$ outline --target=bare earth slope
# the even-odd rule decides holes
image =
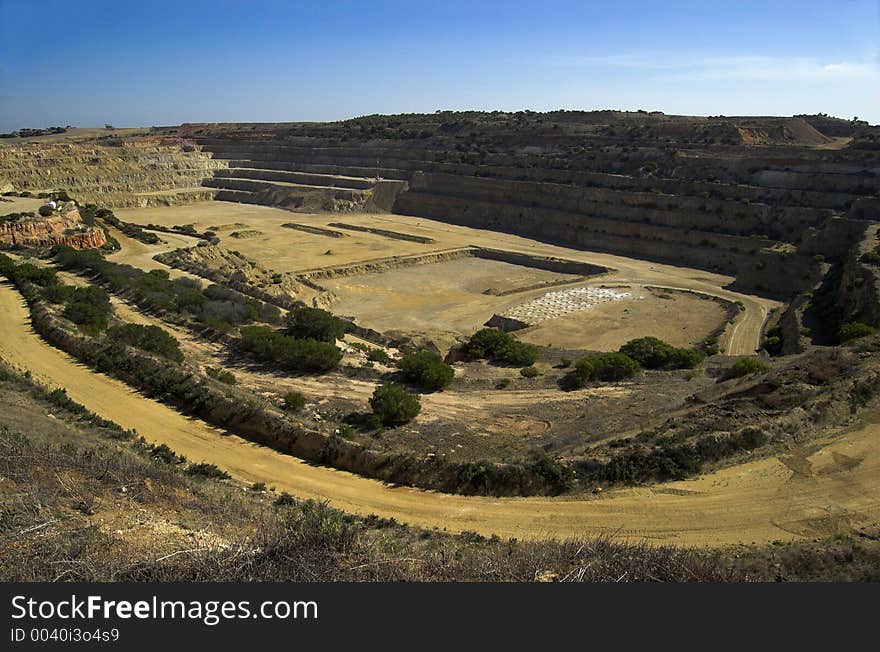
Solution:
[[[222,433],[154,401],[141,397],[122,383],[93,372],[41,341],[30,328],[27,309],[16,290],[5,284],[0,287],[0,356],[17,366],[27,368],[41,381],[65,386],[72,399],[127,428],[134,428],[152,442],[164,442],[189,459],[214,463],[244,482],[263,481],[300,496],[329,500],[332,505],[351,512],[397,518],[414,525],[531,538],[611,534],[624,539],[644,539],[689,546],[716,546],[820,536],[880,519],[880,425],[872,423],[826,442],[817,442],[808,450],[735,466],[701,478],[650,488],[623,489],[596,499],[547,498],[501,499],[438,494],[406,488],[396,488],[335,470],[307,465],[299,460]]]

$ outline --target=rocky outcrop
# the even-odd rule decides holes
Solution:
[[[106,242],[103,230],[83,224],[78,210],[72,203],[68,203],[59,210],[48,216],[36,215],[3,222],[0,217],[0,242],[5,244],[39,248],[65,245],[75,249],[101,248]]]
[[[229,250],[218,245],[207,245],[203,243],[200,246],[175,250],[154,256],[156,260],[175,268],[187,271],[263,301],[287,308],[294,304],[298,296],[303,293],[304,287],[289,273],[275,273],[248,259],[236,251]]]

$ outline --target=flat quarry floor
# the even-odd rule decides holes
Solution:
[[[320,281],[340,299],[330,307],[337,314],[355,317],[360,324],[378,330],[413,330],[417,331],[444,330],[469,333],[479,328],[496,312],[501,312],[531,296],[546,292],[542,290],[498,296],[483,293],[487,290],[509,291],[541,283],[578,281],[580,276],[556,273],[499,261],[467,257],[446,261]]]
[[[539,345],[573,349],[582,348],[604,351],[615,350],[628,341],[646,335],[657,336],[675,346],[692,346],[702,341],[724,322],[725,312],[721,304],[711,299],[684,293],[667,293],[641,288],[622,288],[639,297],[635,299],[599,303],[581,311],[571,313],[542,322],[516,334],[520,340]]]
[[[522,338],[540,344],[598,350],[613,349],[632,337],[655,335],[677,345],[695,344],[724,322],[720,304],[677,292],[665,299],[646,291],[646,285],[693,291],[727,300],[743,302],[745,310],[720,341],[729,354],[749,355],[757,348],[764,319],[777,302],[724,289],[734,278],[712,272],[574,249],[540,242],[513,235],[453,225],[429,219],[387,214],[304,214],[269,207],[218,201],[206,201],[182,206],[120,209],[114,211],[120,219],[143,225],[151,223],[164,226],[192,224],[199,231],[215,228],[223,246],[237,251],[274,272],[297,272],[358,262],[475,246],[587,262],[610,268],[612,272],[582,282],[587,285],[629,286],[645,297],[640,301],[615,301],[543,322],[522,333]],[[439,345],[449,344],[453,334],[467,335],[491,317],[558,288],[521,292],[501,297],[481,294],[492,286],[497,290],[553,279],[554,275],[532,268],[478,259],[462,260],[386,270],[376,274],[340,277],[320,281],[339,298],[328,308],[337,313],[357,317],[359,323],[381,330],[405,330],[434,337]],[[334,221],[432,239],[426,243],[396,239],[380,234],[351,231],[330,226]],[[287,222],[344,233],[338,238],[284,227]],[[149,247],[130,264],[147,264]]]

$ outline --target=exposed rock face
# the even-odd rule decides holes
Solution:
[[[201,187],[203,180],[211,176],[214,169],[225,166],[224,162],[215,161],[191,141],[171,136],[155,136],[120,139],[112,138],[77,142],[39,143],[0,147],[0,187],[10,186],[17,190],[42,191],[65,190],[81,203],[90,202],[106,207],[170,205],[214,197],[213,191]]]
[[[737,276],[736,287],[788,299],[809,289],[822,278],[822,262],[840,262],[861,238],[867,223],[880,217],[880,164],[874,153],[880,130],[860,122],[835,120],[821,116],[712,118],[602,111],[596,112],[508,113],[446,112],[432,115],[374,116],[327,124],[225,125],[186,125],[177,129],[229,164],[205,184],[220,189],[216,198],[309,210],[314,196],[326,201],[320,210],[368,210],[359,195],[390,181],[400,184],[389,196],[393,212],[483,229],[487,228],[572,247],[701,268]],[[849,147],[834,142],[834,138],[853,138]]]
[[[106,241],[102,230],[84,224],[75,205],[69,203],[48,217],[38,216],[11,221],[0,222],[0,242],[10,245],[21,245],[31,247],[49,247],[57,245],[66,245],[76,249],[100,248]]]

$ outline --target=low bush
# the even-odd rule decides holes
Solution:
[[[180,349],[179,341],[163,329],[155,325],[146,326],[128,323],[126,324],[112,327],[107,334],[109,338],[161,356],[169,360],[180,363],[184,360],[184,356]]]
[[[619,352],[634,360],[646,369],[670,369],[693,368],[700,364],[706,355],[702,352],[694,349],[677,348],[655,337],[649,336],[631,340],[620,348]]]
[[[387,365],[391,363],[391,359],[389,355],[383,350],[378,348],[369,348],[366,352],[368,360],[372,362],[376,362]]]
[[[230,478],[229,474],[219,468],[213,464],[203,462],[190,464],[186,469],[186,473],[193,476],[199,476],[207,478],[222,479],[226,479]]]
[[[289,311],[285,322],[288,334],[299,339],[313,339],[323,342],[334,343],[345,335],[348,329],[348,324],[325,310],[303,306],[296,306]]]
[[[208,376],[222,383],[229,385],[235,385],[237,381],[233,373],[223,368],[208,366],[205,371]]]
[[[870,251],[864,253],[859,257],[859,261],[864,264],[867,264],[875,266],[880,266],[880,254],[876,251]]]
[[[840,326],[837,333],[837,338],[838,342],[842,343],[856,339],[874,334],[876,329],[862,322],[849,322]]]
[[[781,355],[784,343],[782,329],[779,327],[775,327],[768,330],[762,344],[761,348],[772,356],[776,356]]]
[[[274,362],[285,368],[296,371],[325,372],[336,367],[342,357],[342,351],[332,343],[311,339],[298,339],[262,326],[249,326],[241,328],[241,342],[244,349],[262,360]]]
[[[394,383],[386,383],[375,390],[369,402],[374,414],[382,424],[388,426],[401,425],[410,421],[418,415],[421,409],[419,397],[410,393],[401,385]]]
[[[756,373],[767,371],[768,367],[764,362],[756,358],[742,358],[732,365],[725,373],[723,377],[725,379],[737,378]]]
[[[454,376],[454,370],[437,355],[428,351],[421,350],[408,353],[399,361],[398,365],[405,379],[429,391],[436,391],[444,388],[450,384]]]
[[[302,393],[295,391],[289,391],[282,397],[283,405],[283,409],[286,411],[295,413],[300,411],[305,407],[306,399]]]
[[[497,362],[522,367],[533,365],[538,359],[539,349],[534,345],[520,342],[507,333],[491,328],[485,328],[476,332],[462,348],[463,352],[472,359],[482,359],[487,358]]]
[[[63,312],[63,316],[79,326],[82,331],[90,335],[96,335],[108,326],[108,313],[94,304],[90,303],[73,301],[67,305]]]
[[[638,363],[624,354],[611,352],[592,357],[583,358],[578,360],[573,371],[567,375],[563,382],[564,386],[568,389],[576,389],[581,388],[594,381],[618,381],[635,376],[639,369]]]
[[[538,377],[542,375],[538,369],[533,366],[527,366],[520,369],[520,373],[523,377],[528,378],[534,378]]]
[[[283,490],[280,495],[276,499],[273,503],[276,506],[295,506],[297,502],[294,496],[289,493]]]
[[[183,456],[179,456],[166,444],[162,443],[162,444],[152,446],[150,453],[150,457],[155,460],[168,464],[175,464],[184,463],[187,459]]]

